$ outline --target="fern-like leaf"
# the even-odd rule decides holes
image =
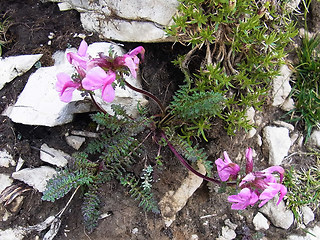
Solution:
[[[97,227],[100,214],[101,214],[99,210],[100,208],[101,201],[98,194],[98,190],[96,186],[95,185],[91,185],[88,191],[84,195],[84,201],[81,208],[85,226],[88,232],[90,233]]]
[[[179,118],[188,121],[194,120],[198,119],[202,117],[207,118],[212,117],[218,115],[221,111],[223,106],[224,98],[220,93],[216,93],[212,91],[207,92],[203,91],[199,92],[192,89],[191,90],[186,86],[182,86],[180,90],[178,90],[171,103],[170,107],[175,115]]]
[[[199,161],[203,162],[207,160],[207,156],[203,149],[198,149],[198,146],[192,146],[186,141],[180,137],[175,134],[170,135],[166,134],[167,136],[171,136],[170,140],[172,144],[178,152],[188,160],[192,162],[196,162]]]
[[[77,186],[87,184],[87,185],[94,181],[92,175],[88,174],[88,171],[84,170],[80,170],[73,172],[68,169],[67,169],[60,172],[47,182],[46,190],[45,190],[42,197],[42,200],[54,202],[56,200],[61,198],[67,194],[72,188],[76,188]]]
[[[133,175],[127,174],[126,176],[122,176],[120,179],[120,183],[124,186],[126,186],[130,189],[129,192],[131,196],[132,197],[136,199],[134,200],[140,201],[139,206],[144,208],[142,209],[149,211],[151,210],[152,212],[159,213],[159,211],[158,207],[153,198],[153,195],[151,191],[144,188],[140,186],[139,181]]]

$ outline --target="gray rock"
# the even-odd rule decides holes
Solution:
[[[311,208],[307,207],[308,206],[303,206],[301,209],[302,214],[303,222],[305,225],[309,224],[310,222],[314,220],[314,214]]]
[[[255,120],[254,122],[255,113],[255,109],[252,107],[251,107],[248,109],[247,110],[245,115],[247,120],[249,124],[254,124]]]
[[[246,135],[246,138],[250,139],[250,138],[254,137],[257,131],[255,128],[251,128],[253,129],[250,129]]]
[[[6,188],[11,185],[13,181],[10,177],[9,175],[5,174],[0,174],[0,193]]]
[[[45,162],[49,163],[58,167],[64,167],[68,164],[68,160],[70,157],[69,155],[60,150],[57,150],[53,148],[48,147],[48,145],[47,144],[43,144],[41,147],[40,155],[40,159]]]
[[[42,56],[42,54],[37,54],[35,55],[29,55],[13,56],[5,58],[4,59],[0,58],[0,89],[2,89],[5,84],[11,81],[18,76],[20,76],[29,70]]]
[[[72,121],[74,114],[93,111],[94,107],[90,100],[84,100],[79,91],[74,91],[72,101],[68,103],[60,101],[58,93],[55,89],[56,80],[56,74],[60,72],[64,72],[71,75],[75,73],[75,69],[70,65],[66,59],[65,54],[71,51],[76,51],[76,49],[67,49],[66,52],[57,52],[53,57],[55,60],[55,65],[50,67],[44,67],[39,69],[31,75],[23,91],[14,105],[9,107],[3,114],[9,116],[13,122],[31,125],[41,125],[50,127],[64,124]],[[128,88],[124,89],[117,87],[116,94],[115,103],[123,105],[129,114],[134,116],[137,115],[137,103],[139,102],[143,105],[148,101],[140,94]],[[95,58],[99,52],[108,52],[112,44],[100,42],[89,45],[88,50],[88,54]],[[109,113],[113,114],[110,103],[104,102],[98,92],[95,94],[96,101]],[[127,81],[136,87],[141,88],[140,81],[130,76],[126,76]],[[115,53],[121,56],[124,52],[123,48],[113,44]]]
[[[285,240],[319,240],[320,238],[320,224],[318,223],[317,225],[312,228],[308,228],[304,229],[306,233],[307,234],[303,236],[299,235],[291,235]]]
[[[25,161],[25,160],[20,157],[19,157],[16,167],[15,171],[17,172],[18,171],[21,169]]]
[[[287,98],[283,103],[281,106],[281,109],[285,111],[290,111],[294,109],[295,108],[295,104],[293,99],[291,98]]]
[[[88,137],[92,138],[96,138],[100,135],[98,133],[86,131],[74,130],[73,131],[72,129],[71,134],[78,136]]]
[[[35,168],[26,168],[21,170],[17,172],[12,173],[12,178],[19,180],[31,186],[40,192],[44,192],[46,188],[47,182],[50,179],[56,174],[56,170],[53,168],[46,166],[41,166],[43,167]]]
[[[170,24],[179,4],[178,0],[133,0],[111,1],[107,0],[93,1],[71,0],[43,0],[41,1],[62,2],[59,6],[61,10],[66,10],[72,8],[80,12],[80,19],[85,30],[97,32],[107,39],[113,39],[121,41],[140,42],[150,42],[169,41],[164,31],[164,27]],[[63,3],[67,3],[68,4],[60,5]]]
[[[9,228],[5,230],[0,230],[0,239],[3,240],[22,240],[24,237],[26,233],[22,228]]]
[[[79,150],[82,145],[85,141],[85,138],[84,137],[74,136],[66,136],[66,140],[67,144],[74,148],[74,149]]]
[[[318,130],[314,130],[316,131],[313,131],[310,137],[308,144],[312,146],[316,146],[316,147],[320,148],[320,131]]]
[[[281,121],[277,120],[273,122],[274,124],[279,126],[287,128],[289,131],[294,131],[294,127],[293,125],[283,121]]]
[[[283,65],[280,69],[280,75],[273,79],[273,87],[272,91],[273,101],[272,105],[275,106],[279,106],[283,104],[289,95],[291,91],[291,87],[289,83],[290,79],[291,74],[292,76],[292,71],[289,69],[287,65]]]
[[[284,202],[282,200],[277,206],[276,204],[278,200],[278,197],[275,197],[268,202],[268,203],[261,207],[260,212],[267,216],[268,218],[272,223],[274,225],[277,227],[284,228],[282,229],[287,229],[293,224],[294,218],[292,211],[286,209]]]
[[[194,192],[199,188],[203,181],[203,179],[197,176],[193,172],[189,172],[187,177],[182,181],[180,187],[175,191],[170,191],[166,193],[164,197],[160,200],[159,205],[165,224],[168,228],[176,218],[176,213],[182,209],[185,205]],[[204,166],[199,164],[199,172],[205,175],[205,170]]]
[[[292,12],[298,9],[296,8],[299,8],[299,5],[301,1],[302,0],[290,0],[285,3],[285,8],[288,12]]]
[[[1,152],[0,150],[0,167],[4,167],[15,166],[16,164],[13,158],[6,150],[2,150]]]
[[[269,221],[264,216],[264,215],[259,212],[258,212],[254,218],[253,219],[253,225],[255,226],[255,230],[265,230],[269,229]]]
[[[221,232],[221,237],[220,235],[217,239],[216,237],[216,240],[231,240],[236,238],[236,234],[235,231],[227,226],[223,226]]]
[[[291,145],[291,141],[289,135],[289,130],[286,128],[282,127],[278,127],[266,126],[263,130],[264,144],[269,153],[269,164],[272,165],[281,165],[282,161],[283,161],[284,157],[288,155],[288,152]]]

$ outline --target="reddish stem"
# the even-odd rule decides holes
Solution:
[[[94,104],[98,109],[99,111],[105,114],[108,114],[95,100],[92,93],[90,91],[89,94],[91,98],[91,99]]]
[[[155,96],[149,92],[142,89],[137,88],[133,86],[125,80],[124,79],[124,83],[130,88],[135,91],[145,95],[149,97],[155,101],[161,110],[164,115],[165,112],[165,108],[162,104],[160,100]]]
[[[167,138],[164,132],[162,130],[161,135],[161,137],[165,140],[167,144],[170,149],[183,165],[190,171],[199,177],[203,178],[204,180],[220,184],[222,183],[221,181],[214,178],[209,177],[202,174],[193,168],[182,156],[178,153],[174,147]],[[233,185],[236,183],[227,183],[227,185]]]

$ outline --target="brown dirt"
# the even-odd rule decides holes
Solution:
[[[189,200],[187,204],[178,214],[176,220],[170,228],[165,228],[162,218],[159,214],[145,213],[132,198],[128,195],[127,190],[116,181],[112,181],[105,185],[101,191],[101,198],[103,202],[102,212],[110,212],[110,216],[100,221],[96,230],[88,237],[82,222],[81,209],[82,197],[79,190],[67,211],[62,218],[62,225],[55,240],[110,239],[160,239],[190,239],[192,234],[197,234],[200,239],[215,239],[221,231],[225,218],[238,225],[237,231],[238,235],[237,239],[254,239],[250,237],[260,234],[264,235],[271,239],[283,239],[289,232],[271,226],[269,231],[257,233],[252,224],[252,219],[258,208],[252,208],[244,212],[231,214],[230,205],[226,203],[227,193],[215,193],[212,185],[205,182],[201,186]],[[24,54],[44,53],[41,63],[43,67],[52,65],[51,54],[58,50],[63,50],[69,45],[78,46],[81,39],[71,37],[76,33],[85,33],[81,26],[79,15],[76,11],[60,12],[56,4],[50,3],[44,3],[34,0],[0,0],[0,18],[8,17],[12,24],[6,33],[11,42],[3,48],[3,57]],[[26,161],[24,167],[37,167],[44,164],[39,158],[39,151],[31,147],[39,148],[43,143],[71,154],[74,150],[64,142],[64,134],[74,129],[83,130],[88,129],[90,121],[88,114],[81,114],[72,123],[54,128],[16,124],[6,117],[0,116],[0,149],[7,149],[17,160],[21,155]],[[142,66],[143,87],[156,95],[167,105],[171,99],[173,93],[183,81],[183,74],[170,63],[179,55],[185,53],[189,50],[179,45],[165,44],[151,44],[124,43],[127,50],[142,44],[146,50],[146,59]],[[41,201],[41,193],[31,191],[24,194],[25,198],[19,209],[6,222],[0,222],[0,229],[17,226],[28,226],[36,224],[42,221],[51,214],[55,214],[63,208],[71,194],[53,203]],[[239,152],[243,153],[248,146],[254,147],[258,154],[257,158],[262,159],[266,156],[253,140],[244,141],[244,133],[232,137],[226,135],[222,121],[217,120],[215,127],[209,134],[209,143],[204,146],[213,161],[221,156],[222,150],[228,150],[232,159],[236,158]],[[155,196],[158,201],[167,191],[176,189],[188,172],[168,150],[163,150],[162,154],[164,161],[163,169],[156,172]],[[32,68],[29,72],[9,83],[0,92],[0,109],[1,113],[9,104],[14,103],[22,90],[30,74],[37,69]],[[147,148],[144,154],[148,161],[153,163],[159,147],[149,139],[146,143]],[[264,114],[268,122],[272,120],[274,109],[268,109]],[[89,43],[101,40],[94,34],[86,39]],[[52,45],[48,45],[48,36],[51,31],[55,34]],[[15,170],[11,168],[0,168],[0,173],[10,173]],[[151,114],[158,112],[157,106],[150,104]],[[145,160],[141,159],[137,163],[137,169],[141,169]],[[35,239],[36,233],[30,235],[25,239]],[[131,233],[134,228],[139,229],[137,234]],[[263,170],[263,163],[259,161],[260,166]],[[212,215],[211,217],[201,218],[206,215]]]

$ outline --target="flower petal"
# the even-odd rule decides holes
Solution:
[[[125,63],[125,64],[129,69],[134,78],[138,77],[137,76],[137,72],[136,74],[137,69],[137,65],[136,65],[131,57],[128,56],[124,59]]]
[[[249,147],[246,151],[246,160],[247,158],[246,165],[246,174],[250,173],[251,171],[252,173],[253,168],[253,164],[252,149],[250,148]]]
[[[102,90],[102,99],[107,102],[112,102],[114,100],[115,96],[115,91],[110,83],[109,85],[105,85]]]
[[[78,55],[84,57],[85,57],[87,53],[88,45],[85,40],[82,40],[82,41],[79,47],[78,51]]]
[[[271,174],[274,172],[278,172],[280,175],[280,184],[282,181],[284,176],[284,172],[285,172],[283,168],[279,166],[272,166],[264,170],[263,171],[263,172]]]
[[[232,209],[237,210],[242,210],[246,208],[247,206],[252,205],[253,205],[258,201],[258,197],[255,192],[248,188],[244,188],[236,195],[232,195],[228,197],[228,201],[233,203],[231,207]]]
[[[139,54],[140,52],[141,56],[141,59],[144,60],[145,49],[141,46],[138,47],[129,52],[128,55],[133,56],[135,56]]]
[[[57,81],[55,86],[57,91],[60,92],[61,92],[64,87],[65,83],[71,81],[71,79],[69,75],[65,73],[61,72],[63,73],[58,73],[56,76],[58,81]]]
[[[259,199],[263,201],[259,204],[259,207],[263,206],[265,204],[275,196],[279,192],[280,192],[280,196],[277,204],[281,203],[280,202],[283,198],[287,192],[287,190],[285,186],[281,184],[277,183],[269,183],[267,188],[260,194]]]
[[[95,67],[93,68],[87,72],[86,76],[82,81],[82,85],[84,89],[89,90],[95,90],[103,87],[105,84],[107,77],[108,77],[107,74],[102,68],[98,67]]]
[[[216,166],[217,164],[217,169],[219,177],[220,177],[221,181],[227,181],[230,177],[231,176],[236,177],[239,171],[240,171],[240,167],[236,164],[231,161],[227,153],[227,152],[224,151],[224,161],[220,158],[215,161]]]
[[[64,102],[70,102],[72,98],[72,94],[74,90],[80,87],[82,85],[79,83],[73,82],[70,77],[70,76],[65,73],[61,73],[57,74],[57,76],[58,81],[56,83],[56,90],[59,92],[60,100]]]
[[[66,91],[61,92],[60,96],[60,100],[64,102],[68,102],[67,103],[71,101],[72,100],[72,96],[73,92],[75,89],[76,88],[68,88],[66,89],[64,90]]]

